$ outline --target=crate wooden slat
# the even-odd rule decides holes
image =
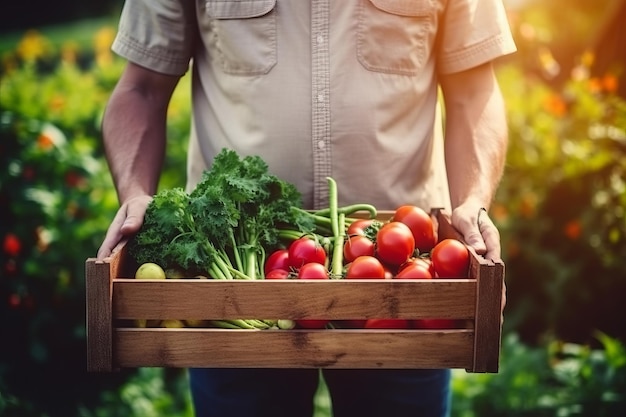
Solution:
[[[86,263],[88,371],[108,372],[119,368],[147,366],[170,367],[190,367],[407,368],[463,368],[471,372],[497,372],[501,337],[500,314],[504,268],[502,263],[488,261],[472,252],[469,278],[449,280],[354,280],[309,281],[287,280],[257,281],[227,281],[192,279],[168,280],[132,280],[134,267],[123,248],[101,264],[90,258]],[[376,330],[358,329],[306,330],[231,330],[204,328],[169,329],[127,327],[133,319],[194,319],[279,318],[288,319],[311,318],[338,320],[364,318],[436,318],[462,319],[465,325],[449,330]],[[443,213],[435,211],[440,238],[459,237]]]
[[[143,318],[148,319],[198,319],[279,318],[299,319],[307,318],[343,319],[376,318],[388,317],[393,318],[475,318],[476,280],[399,280],[393,281],[371,280],[316,280],[226,281],[191,279],[181,281],[171,280],[156,280],[114,279],[113,284],[113,317],[119,319]]]
[[[176,367],[202,367],[209,364],[213,367],[250,367],[273,368],[296,367],[307,368],[431,368],[434,360],[439,367],[462,368],[472,361],[473,333],[469,330],[443,330],[439,331],[403,330],[379,330],[375,332],[363,330],[235,330],[213,329],[161,329],[157,332],[147,329],[117,329],[114,334],[116,345],[116,364],[121,367],[152,366],[164,363]],[[446,345],[447,349],[441,349],[442,342]]]

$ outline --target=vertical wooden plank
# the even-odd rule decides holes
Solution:
[[[474,372],[498,372],[501,335],[501,311],[502,291],[504,279],[504,265],[502,261],[495,262],[485,259],[470,248],[471,257],[469,277],[477,279],[474,352],[473,367],[467,371]],[[463,241],[462,235],[451,225],[449,217],[440,209],[432,209],[431,214],[437,219],[439,238],[454,238]]]
[[[97,262],[93,257],[86,260],[86,314],[87,336],[87,371],[92,372],[109,372],[113,370],[112,361],[112,309],[110,263]]]
[[[504,273],[504,264],[500,262],[485,261],[477,263],[472,262],[477,270],[477,286],[475,328],[474,361],[472,372],[485,372],[498,373],[499,359],[501,335],[501,308]]]

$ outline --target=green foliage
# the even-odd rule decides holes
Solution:
[[[80,364],[84,363],[84,258],[91,256],[116,204],[115,196],[106,191],[111,185],[95,140],[99,115],[106,92],[93,75],[87,75],[69,63],[62,63],[52,69],[46,67],[47,61],[35,59],[36,51],[46,51],[46,42],[33,36],[30,43],[23,47],[19,69],[4,67],[0,84],[0,165],[6,169],[0,170],[0,212],[4,213],[0,227],[0,237],[5,243],[11,235],[16,250],[0,252],[0,311],[6,336],[0,346],[0,389],[4,394],[10,407],[26,410],[24,414],[37,415],[47,408],[66,412],[72,402],[67,396],[81,395],[88,401],[95,399],[94,388],[114,385],[115,378],[107,378],[88,389]],[[77,382],[74,390],[59,393],[49,387],[57,386],[59,373]]]
[[[301,210],[301,195],[294,185],[280,179],[269,173],[267,164],[258,156],[241,157],[233,150],[223,149],[214,159],[210,170],[204,172],[202,179],[188,195],[182,188],[165,189],[156,194],[148,207],[141,230],[130,242],[129,251],[138,263],[155,262],[166,268],[185,270],[193,276],[198,273],[218,279],[237,278],[254,279],[262,274],[266,250],[272,250],[279,242],[279,228],[288,227],[309,226],[304,230],[312,230],[313,224],[310,216]]]
[[[453,417],[538,416],[552,416],[609,417],[623,415],[626,410],[626,351],[622,343],[604,334],[596,334],[603,349],[593,349],[588,346],[552,341],[544,348],[531,348],[521,343],[515,334],[511,334],[503,339],[501,368],[499,374],[469,374],[462,371],[453,371]]]
[[[626,332],[617,313],[626,301],[626,265],[623,261],[626,257],[626,130],[626,101],[614,94],[615,78],[609,74],[603,79],[589,78],[583,65],[561,89],[552,88],[536,78],[524,77],[516,67],[504,67],[499,73],[509,108],[510,145],[505,176],[498,193],[494,214],[502,232],[504,255],[507,264],[508,302],[507,326],[520,332],[525,341],[536,343],[544,334],[553,334],[570,341],[589,342],[593,330],[601,330],[626,341]]]
[[[193,411],[190,399],[186,372],[182,370],[155,368],[142,368],[115,391],[106,391],[102,393],[100,404],[94,408],[82,406],[78,407],[77,417],[109,417],[122,416],[155,417],[171,416],[182,417],[193,417]]]
[[[91,410],[101,401],[101,391],[111,393],[135,372],[123,372],[107,375],[90,375],[86,374],[84,261],[95,253],[117,208],[118,203],[102,153],[99,124],[106,99],[122,68],[121,62],[114,59],[108,50],[96,45],[111,38],[111,28],[104,28],[95,35],[95,53],[87,54],[89,64],[85,64],[83,55],[70,44],[59,47],[51,44],[35,32],[29,32],[11,54],[5,54],[0,72],[0,174],[0,279],[0,306],[4,335],[0,346],[0,415],[41,416],[76,416],[80,407]],[[184,183],[184,174],[177,170],[165,176],[172,183]],[[189,118],[178,106],[179,116],[171,119]]]

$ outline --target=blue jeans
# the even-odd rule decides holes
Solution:
[[[319,371],[306,369],[190,369],[189,373],[192,396],[196,417],[310,417],[313,412],[313,397],[318,385]],[[448,417],[450,407],[450,370],[380,370],[324,370],[323,375],[330,392],[333,406],[333,417],[388,417]]]

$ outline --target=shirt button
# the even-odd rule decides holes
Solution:
[[[322,150],[323,149],[324,149],[326,145],[324,141],[323,140],[319,140],[321,141],[318,141],[317,145],[318,149]]]
[[[316,38],[316,41],[318,45],[321,45],[324,41],[324,37],[322,35],[318,35]]]
[[[322,101],[323,103],[325,98],[324,94],[318,94],[317,97],[317,101],[321,103]]]

